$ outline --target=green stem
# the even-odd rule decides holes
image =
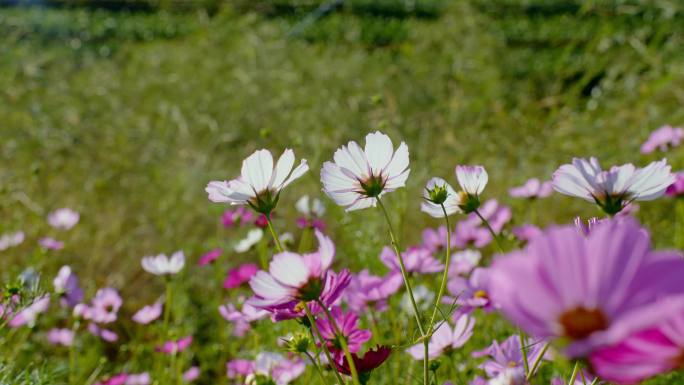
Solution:
[[[320,299],[316,301],[323,309],[329,321],[332,325],[334,329],[336,335],[338,336],[338,340],[342,346],[345,356],[349,364],[351,374],[354,385],[360,385],[358,378],[358,373],[350,351],[345,337],[342,333],[339,327],[331,313],[324,303]]]
[[[312,357],[310,353],[306,352],[302,353],[310,360],[311,364],[315,367],[316,371],[318,374],[322,385],[326,385],[326,381],[322,371],[316,360]]]
[[[496,244],[497,244],[499,251],[503,254],[504,250],[501,244],[498,236],[489,223],[480,213],[477,209],[473,211],[481,220],[486,227],[489,231],[494,239]]]
[[[168,338],[169,330],[170,310],[171,306],[172,294],[172,287],[170,278],[167,277],[165,281],[166,291],[164,308],[163,323],[163,339]]]
[[[307,303],[303,303],[303,307],[307,316],[311,328],[315,333],[321,343],[323,350],[335,376],[339,385],[345,385],[338,371],[335,366],[334,362],[325,342],[324,338],[321,336],[320,332],[317,327],[313,316],[309,308]]]
[[[519,327],[518,330],[518,335],[520,347],[521,350],[524,369],[526,376],[530,376],[531,374],[529,366],[527,352],[525,344],[525,338],[523,333],[521,329]]]
[[[575,364],[570,378],[568,381],[568,385],[574,385],[577,375],[579,368],[579,361],[575,361]]]
[[[277,234],[274,228],[271,220],[270,215],[266,215],[267,222],[269,230],[274,240],[276,248],[278,252],[283,252],[284,250]]]
[[[77,319],[73,324],[72,328],[73,338],[72,343],[69,347],[69,385],[76,385],[76,375],[75,354],[76,332],[79,327],[80,323]]]
[[[531,367],[526,376],[526,380],[529,381],[532,377],[536,371],[540,364],[543,358],[543,357],[550,346],[550,345],[547,341],[544,345],[533,363],[532,367]]]
[[[450,247],[451,239],[451,235],[450,222],[445,208],[443,204],[441,204],[445,219],[447,232],[446,239],[446,246],[445,267],[440,286],[440,289],[437,296],[434,309],[431,318],[428,329],[428,335],[431,336],[433,331],[434,324],[441,300],[444,294],[447,284],[448,275],[450,262],[451,251]]]
[[[406,270],[403,258],[399,249],[398,243],[396,239],[391,221],[388,213],[380,198],[381,197],[376,197],[377,203],[383,213],[388,225],[392,245],[399,262],[400,268],[404,282],[407,291],[412,305],[418,328],[423,339],[424,349],[425,354],[423,361],[423,381],[424,385],[429,385],[429,359],[427,355],[427,349],[426,344],[429,344],[428,337],[423,327],[420,314]]]

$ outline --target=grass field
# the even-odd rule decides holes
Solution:
[[[99,287],[115,286],[124,298],[119,346],[85,342],[79,353],[77,376],[85,384],[95,371],[104,375],[122,370],[140,371],[152,364],[151,346],[138,343],[146,334],[128,320],[133,312],[163,294],[163,283],[140,269],[141,256],[183,249],[189,258],[172,311],[178,333],[195,335],[192,361],[202,367],[201,384],[225,384],[225,361],[289,331],[288,325],[265,323],[245,343],[237,341],[215,308],[231,295],[219,286],[228,267],[255,257],[250,254],[223,255],[218,274],[194,265],[199,256],[212,248],[234,244],[245,233],[220,226],[222,207],[206,200],[205,183],[238,175],[241,159],[262,146],[278,153],[287,146],[309,161],[312,171],[283,194],[275,225],[283,231],[294,226],[294,203],[300,194],[320,195],[319,169],[339,145],[378,129],[409,144],[412,170],[407,188],[388,196],[405,244],[417,243],[423,226],[439,224],[419,212],[419,197],[426,180],[435,174],[452,179],[455,164],[483,164],[491,177],[485,194],[512,206],[515,223],[569,223],[575,215],[586,217],[598,214],[592,205],[556,194],[531,206],[507,196],[508,189],[532,177],[547,178],[561,164],[576,156],[598,156],[605,165],[631,162],[640,165],[665,156],[676,171],[684,166],[682,150],[644,156],[638,148],[652,130],[664,124],[684,124],[684,8],[679,1],[545,1],[481,0],[469,2],[426,2],[425,8],[390,12],[358,0],[309,25],[296,24],[316,7],[302,3],[239,2],[210,13],[200,11],[135,13],[85,8],[0,8],[0,195],[0,233],[22,229],[28,238],[21,246],[0,252],[0,282],[10,283],[29,266],[41,274],[45,290],[61,265],[68,264],[78,273],[88,299]],[[58,384],[67,382],[68,353],[45,344],[44,331],[65,317],[56,310],[40,319],[34,333],[25,328],[4,337],[1,384]],[[330,232],[338,247],[337,261],[356,271],[368,267],[379,274],[385,271],[377,256],[388,241],[381,216],[375,210],[348,214],[328,200]],[[675,241],[675,201],[666,199],[643,203],[637,217],[651,230],[657,246],[684,248]],[[400,352],[374,377],[377,384],[417,383],[418,363],[403,372],[400,383],[393,379],[410,358]],[[492,316],[479,324],[492,330],[450,358],[455,363],[513,329]],[[44,222],[48,211],[69,206],[81,212],[81,222],[70,232],[57,232]],[[35,245],[38,238],[51,234],[66,242],[63,250],[46,252]],[[650,381],[649,385],[684,384],[684,375],[677,374]],[[388,318],[378,322],[386,338],[403,326]],[[472,378],[474,366],[467,364],[464,371],[448,370],[463,384]]]

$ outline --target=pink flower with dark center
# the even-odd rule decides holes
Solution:
[[[315,234],[319,243],[319,251],[302,255],[286,251],[275,255],[269,266],[269,272],[259,271],[249,281],[256,296],[247,301],[250,305],[274,312],[281,307],[289,308],[292,301],[312,301],[320,299],[326,291],[336,290],[340,288],[330,287],[331,282],[328,270],[333,260],[335,252],[335,247],[332,241],[320,232],[316,230]]]
[[[235,359],[230,361],[226,364],[227,376],[230,379],[234,379],[240,376],[245,377],[254,371],[254,362],[249,360],[241,359]]]
[[[589,361],[596,374],[602,379],[619,384],[636,384],[648,378],[664,373],[684,368],[684,310],[652,327],[633,334],[614,345],[596,350],[589,356]]]
[[[69,329],[62,329],[54,328],[49,330],[47,334],[47,339],[49,343],[55,345],[70,346],[73,344],[74,336],[74,332]]]
[[[370,306],[376,311],[384,311],[387,307],[387,299],[401,288],[403,281],[401,273],[391,272],[384,277],[371,275],[367,270],[364,270],[352,276],[351,282],[345,291],[345,298],[348,305],[351,310],[359,313],[367,311]]]
[[[217,248],[208,252],[201,256],[198,262],[199,267],[200,266],[204,266],[209,264],[213,262],[217,259],[219,258],[222,253],[222,249],[221,248]]]
[[[90,309],[91,315],[90,319],[97,323],[109,323],[114,322],[117,318],[117,314],[123,302],[120,296],[116,290],[112,288],[105,288],[98,290],[95,296],[92,300]]]
[[[224,279],[223,287],[226,289],[231,289],[236,288],[245,283],[249,281],[259,270],[258,265],[251,263],[247,263],[229,271],[225,280]]]
[[[451,262],[449,272],[451,273],[465,275],[469,274],[475,267],[477,267],[482,257],[480,251],[470,249],[466,249],[452,254],[451,258]]]
[[[617,220],[607,220],[597,225],[586,237],[579,234],[574,226],[552,227],[541,236],[533,239],[523,251],[517,251],[496,258],[491,268],[488,286],[492,299],[506,316],[529,334],[542,338],[565,338],[569,343],[565,352],[572,357],[585,356],[600,347],[615,344],[636,331],[652,326],[663,319],[684,309],[684,261],[678,252],[652,252],[649,234],[634,220],[628,217]]]
[[[679,146],[684,138],[684,129],[677,127],[676,128],[669,125],[664,125],[652,132],[646,142],[641,147],[641,154],[648,154],[653,152],[657,149],[664,152],[668,150],[669,148]]]
[[[332,316],[338,326],[343,337],[347,343],[351,352],[358,352],[363,344],[371,339],[371,331],[359,329],[358,324],[358,317],[355,313],[351,312],[344,313],[339,306],[334,306],[331,311]],[[325,317],[321,316],[316,320],[316,324],[322,336],[329,348],[341,351],[342,347],[336,334],[333,324]]]
[[[445,226],[441,226],[435,229],[431,228],[426,228],[422,233],[422,246],[430,250],[433,254],[437,254],[441,253],[446,249],[447,241],[447,231]],[[452,234],[451,241],[451,247],[453,248],[456,246],[454,241],[454,237]]]
[[[528,242],[532,239],[544,233],[540,228],[534,225],[530,224],[523,224],[523,225],[515,227],[511,229],[512,234],[519,240],[523,242]]]
[[[64,243],[53,238],[49,237],[44,237],[39,240],[39,245],[48,250],[58,250],[63,249],[64,245]]]
[[[443,264],[433,257],[429,249],[421,247],[410,247],[402,253],[402,255],[407,273],[434,273],[443,271],[444,267]],[[381,253],[380,258],[383,264],[393,271],[400,271],[400,267],[398,259],[393,249],[388,247],[384,247]]]
[[[176,340],[171,340],[166,342],[161,346],[156,347],[156,351],[171,355],[174,355],[181,352],[185,350],[189,347],[193,340],[193,336],[187,336]]]
[[[162,305],[160,302],[156,302],[152,305],[145,306],[139,310],[133,315],[132,320],[137,323],[145,325],[150,323],[156,320],[161,316],[162,310]]]
[[[484,217],[496,233],[500,233],[503,228],[512,218],[512,211],[508,206],[500,204],[496,199],[490,199],[483,203],[479,210],[480,214]],[[468,223],[474,226],[478,226],[483,225],[482,221],[475,213],[471,213],[464,222]]]
[[[536,178],[530,179],[521,186],[509,189],[510,196],[516,198],[522,198],[533,199],[544,198],[550,196],[553,192],[553,186],[552,182],[548,181],[542,182]]]
[[[459,248],[466,248],[471,247],[478,248],[482,248],[488,245],[493,239],[489,230],[484,227],[476,225],[468,221],[462,221],[457,223],[456,230],[452,239],[455,246]]]
[[[475,323],[475,319],[467,315],[463,315],[456,320],[453,330],[448,323],[439,324],[430,340],[428,356],[431,360],[439,357],[447,352],[461,348],[472,336]],[[424,354],[424,347],[422,342],[411,347],[407,351],[415,360],[423,360]]]
[[[467,314],[480,307],[486,311],[493,310],[493,305],[490,299],[488,290],[489,276],[489,268],[475,268],[468,279],[460,276],[452,276],[447,284],[448,291],[453,297],[445,297],[444,302],[448,304],[455,304],[460,305],[453,317],[457,317],[461,314]]]
[[[517,368],[524,369],[524,363],[520,343],[520,337],[517,335],[513,335],[504,340],[500,345],[495,339],[490,346],[480,351],[473,352],[472,356],[476,358],[483,357],[488,357],[489,359],[479,366],[484,370],[489,377],[495,377],[504,372],[509,368]],[[543,342],[527,339],[525,343],[527,355],[528,366],[531,367],[540,354],[543,347]],[[541,359],[549,359],[548,354]]]

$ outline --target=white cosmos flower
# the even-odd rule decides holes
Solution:
[[[77,224],[80,218],[79,213],[71,209],[67,208],[61,208],[54,211],[49,214],[47,219],[49,225],[55,228],[67,230],[70,229]]]
[[[271,154],[268,150],[262,149],[256,151],[242,162],[241,174],[238,178],[228,181],[210,181],[205,190],[208,194],[209,199],[214,202],[230,203],[232,205],[249,205],[257,211],[264,214],[269,214],[276,206],[281,190],[300,177],[309,169],[307,161],[303,159],[297,167],[293,169],[295,158],[294,152],[290,149],[285,150],[275,165]]]
[[[263,236],[263,229],[257,228],[249,231],[246,237],[238,242],[233,249],[240,254],[249,250],[261,240]]]
[[[309,195],[304,195],[296,202],[295,207],[297,211],[304,215],[309,216],[322,217],[325,212],[325,208],[321,200],[317,198],[310,199]]]
[[[183,251],[177,251],[170,257],[168,257],[164,254],[160,254],[156,256],[151,256],[143,257],[141,263],[144,270],[155,275],[164,275],[169,274],[169,275],[178,273],[184,266],[185,262],[185,257]]]
[[[553,186],[556,191],[564,194],[581,198],[598,204],[603,210],[612,215],[617,213],[626,205],[632,201],[647,201],[656,199],[664,194],[668,186],[675,182],[675,177],[665,159],[651,163],[643,168],[637,168],[631,164],[612,167],[608,170],[603,170],[595,157],[588,159],[574,158],[571,164],[561,165],[553,175]]]
[[[351,141],[345,146],[340,147],[335,153],[333,162],[325,162],[321,171],[321,180],[324,186],[323,191],[333,199],[338,205],[343,206],[349,211],[376,206],[376,199],[386,192],[390,192],[404,186],[409,174],[409,154],[407,146],[403,141],[395,151],[391,139],[386,135],[379,132],[367,134],[365,147],[363,150],[356,142]]]
[[[459,196],[456,192],[444,179],[437,177],[432,177],[427,183],[423,194],[424,200],[421,204],[421,210],[431,216],[437,218],[442,218],[445,210],[448,216],[462,211],[459,206],[460,202]],[[442,209],[442,205],[444,206],[444,210]]]
[[[16,232],[1,234],[0,239],[0,251],[5,250],[11,247],[17,246],[23,242],[25,238],[25,234],[21,231]]]
[[[466,194],[474,196],[479,196],[482,192],[487,184],[488,180],[488,175],[483,166],[474,166],[458,165],[455,171],[458,182],[461,188]]]

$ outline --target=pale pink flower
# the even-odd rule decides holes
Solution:
[[[182,377],[183,381],[187,383],[192,382],[199,378],[200,372],[200,368],[197,366],[193,366],[183,373]]]
[[[421,247],[417,247],[410,247],[402,253],[406,271],[409,273],[434,273],[442,271],[444,269],[444,265],[435,258],[433,256],[429,249]],[[393,271],[400,271],[400,265],[396,254],[392,248],[384,247],[380,256],[382,263]]]
[[[154,321],[160,317],[162,312],[162,305],[160,302],[156,302],[152,305],[145,306],[139,310],[133,315],[132,320],[140,324],[148,324]]]
[[[48,221],[49,225],[55,228],[67,230],[70,229],[78,223],[80,216],[77,212],[71,209],[67,208],[61,208],[51,212],[48,216]]]
[[[31,304],[16,313],[8,323],[9,327],[15,328],[27,325],[31,327],[35,324],[38,315],[48,310],[50,299],[49,295],[45,295],[35,299]]]
[[[172,355],[182,352],[189,347],[193,340],[193,336],[188,336],[175,340],[171,340],[166,342],[161,346],[156,347],[156,351]]]
[[[143,257],[141,263],[144,270],[155,275],[171,275],[176,274],[185,266],[185,256],[182,251],[178,251],[168,257],[164,254],[160,254],[156,256],[151,256]]]
[[[51,250],[58,250],[63,249],[64,245],[64,243],[53,238],[49,237],[44,237],[39,240],[40,247],[41,245],[44,249]]]
[[[641,147],[641,153],[646,154],[654,152],[657,149],[661,151],[667,151],[669,148],[679,146],[684,138],[684,128],[674,127],[668,125],[664,125],[652,132],[646,142]]]
[[[384,311],[387,307],[387,299],[398,291],[401,287],[403,283],[403,279],[400,273],[392,272],[383,277],[372,275],[367,270],[363,270],[357,274],[354,274],[350,284],[345,291],[345,299],[350,309],[357,312],[363,312],[367,311],[369,307],[376,311]]]
[[[112,343],[118,341],[118,335],[114,331],[107,329],[99,327],[96,323],[89,323],[87,328],[90,333],[95,336],[100,338],[105,341]]]
[[[47,339],[49,343],[55,345],[70,346],[73,344],[74,336],[74,332],[69,329],[62,329],[54,328],[49,330],[47,334]]]
[[[294,152],[290,149],[286,149],[274,166],[272,154],[268,150],[262,149],[256,151],[242,162],[241,174],[238,178],[228,181],[213,181],[208,184],[205,190],[208,194],[209,199],[214,202],[223,203],[229,203],[233,205],[248,205],[258,212],[267,215],[274,209],[278,201],[281,190],[303,175],[309,168],[306,160],[302,160],[299,166],[293,169],[295,158]]]
[[[151,384],[151,378],[149,374],[150,373],[144,372],[143,373],[135,374],[128,374],[128,376],[126,379],[125,385],[147,385]]]
[[[228,304],[219,306],[219,312],[224,319],[234,324],[235,327],[232,334],[241,338],[251,327],[251,323],[269,316],[270,312],[266,310],[255,308],[249,304],[245,303],[239,311],[234,304]]]
[[[333,162],[325,162],[321,171],[321,180],[323,184],[323,191],[339,205],[345,207],[347,211],[362,209],[376,206],[376,199],[385,193],[393,191],[404,186],[409,174],[409,154],[407,145],[403,141],[395,151],[391,139],[386,135],[379,132],[366,135],[366,146],[363,150],[356,142],[351,141],[345,146],[340,147],[335,153]]]
[[[104,288],[97,291],[91,302],[91,308],[90,306],[91,315],[90,319],[97,323],[109,323],[114,322],[117,318],[117,314],[123,302],[120,296],[116,290],[112,288]]]
[[[25,237],[24,232],[20,231],[15,232],[7,233],[0,235],[0,251],[2,251],[18,245],[24,241]]]
[[[461,348],[472,336],[475,323],[475,319],[467,315],[462,315],[456,322],[453,330],[449,324],[445,322],[437,326],[435,331],[430,340],[428,355],[429,359],[434,359],[449,351]],[[411,347],[407,351],[415,360],[422,360],[424,357],[424,347],[422,342]]]
[[[512,188],[509,191],[510,196],[516,198],[523,198],[534,199],[543,198],[547,197],[551,195],[553,191],[553,186],[552,182],[548,181],[541,182],[538,178],[532,178],[527,181],[521,186]]]

